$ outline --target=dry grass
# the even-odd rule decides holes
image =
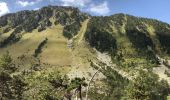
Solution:
[[[0,41],[2,41],[8,37],[10,36],[10,34],[15,30],[11,29],[9,32],[1,34],[0,37]]]
[[[24,33],[20,41],[5,48],[0,49],[1,55],[5,53],[8,50],[12,56],[15,60],[17,62],[20,64],[22,63],[24,67],[23,68],[22,70],[27,67],[31,67],[30,62],[34,62],[36,60],[33,56],[35,50],[42,41],[46,38],[48,38],[48,40],[44,47],[43,47],[42,51],[38,57],[39,58],[41,63],[45,64],[43,70],[45,73],[49,73],[56,70],[59,71],[64,74],[68,74],[70,78],[73,78],[77,76],[81,77],[85,77],[88,79],[90,78],[89,73],[92,74],[96,71],[92,68],[89,61],[95,59],[97,54],[90,52],[94,50],[91,49],[85,41],[83,37],[84,37],[84,33],[86,32],[87,26],[89,20],[85,20],[87,21],[82,22],[82,26],[77,36],[73,39],[74,43],[73,48],[69,48],[67,45],[68,41],[62,34],[64,28],[60,25],[53,25],[45,30],[41,32],[38,32],[37,29],[34,30],[30,33]],[[23,56],[21,55],[25,55],[25,57],[21,60],[16,58],[18,57]],[[50,21],[53,23],[54,21],[51,17]]]

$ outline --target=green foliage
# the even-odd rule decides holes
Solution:
[[[49,19],[47,19],[43,20],[40,24],[39,29],[38,27],[38,32],[40,32],[46,29],[46,27],[48,27],[52,25],[52,24]]]
[[[37,28],[39,26],[38,22],[39,22],[34,16],[34,15],[30,16],[26,19],[28,20],[25,20],[22,26],[22,29],[26,31],[24,32],[32,32],[32,30]]]
[[[125,91],[124,91],[126,86],[128,85],[129,81],[128,79],[124,77],[116,71],[110,67],[109,66],[105,67],[102,65],[101,64],[102,69],[100,71],[106,78],[102,80],[104,84],[104,87],[102,83],[101,86],[100,90],[97,89],[98,85],[96,88],[92,88],[89,94],[90,99],[95,100],[121,100],[121,98],[125,96]],[[96,67],[93,63],[92,66],[92,67],[96,68],[97,66]],[[97,91],[102,91],[101,93]]]
[[[132,43],[133,46],[125,47],[126,49],[129,48],[135,48],[139,54],[142,53],[144,54],[147,50],[148,52],[148,45],[154,52],[159,53],[161,53],[157,51],[164,50],[161,52],[169,53],[169,49],[170,45],[169,46],[170,35],[169,33],[170,29],[170,25],[167,24],[159,21],[145,18],[136,17],[124,14],[115,14],[115,15],[103,17],[92,17],[88,25],[88,27],[86,33],[86,39],[91,45],[93,40],[93,39],[97,38],[96,35],[100,35],[98,36],[101,37],[98,41],[103,41],[103,38],[105,39],[106,37],[102,37],[105,35],[102,34],[112,34],[108,36],[116,41],[115,45],[118,47],[125,46],[122,44],[126,44],[126,42],[128,42]],[[99,48],[97,42],[96,44],[92,46],[99,50],[106,45],[108,46],[108,48],[112,46],[113,45],[108,45],[108,43],[104,41],[104,45]],[[154,30],[153,33],[154,31],[155,36],[156,37],[152,38],[151,34],[153,34],[148,31],[148,26],[153,26]],[[120,44],[119,42],[119,38],[123,37],[123,36],[131,41],[127,41],[127,40]],[[159,44],[154,42],[155,40],[160,42],[161,46],[160,48],[156,48]],[[125,33],[122,33],[122,30],[125,30]],[[119,49],[116,50],[119,51]],[[112,28],[115,27],[114,29]]]
[[[33,56],[36,57],[41,53],[43,48],[47,42],[49,40],[47,38],[41,42],[38,46],[36,50],[35,48],[35,52]]]
[[[71,90],[72,91],[76,89],[76,92],[79,92],[79,96],[82,100],[82,89],[83,85],[85,88],[87,85],[86,81],[85,83],[85,78],[79,78],[77,77],[71,80],[71,82],[70,82],[68,77],[66,75],[62,76],[59,74],[55,75],[50,75],[49,81],[54,88],[56,90],[61,93],[58,94],[61,94],[60,97],[65,97],[70,100],[72,96]],[[46,94],[45,99],[46,97],[51,98],[53,98],[54,92],[53,95],[51,94],[50,93],[53,93],[51,92]]]
[[[168,52],[169,44],[167,44],[170,39],[168,36],[169,34],[169,25],[165,23],[155,20],[144,18],[136,17],[124,14],[115,14],[115,15],[103,17],[92,17],[89,22],[87,30],[85,34],[85,38],[88,43],[93,47],[102,52],[107,52],[112,55],[112,59],[119,67],[119,68],[123,69],[127,71],[131,71],[134,68],[138,68],[142,67],[143,68],[150,69],[154,66],[158,64],[158,62],[155,55],[158,54],[160,55],[165,53],[166,55]],[[164,40],[159,38],[159,34],[160,34],[166,37],[166,39]],[[164,33],[162,33],[163,31],[159,29],[156,28],[159,27],[164,27]],[[148,30],[148,27],[153,27],[153,28],[152,32]],[[164,41],[164,43],[158,43],[162,41]],[[166,45],[166,47],[162,45],[162,44]]]
[[[49,81],[53,87],[57,89],[60,88],[67,89],[68,85],[66,84],[68,84],[68,80],[69,80],[67,77],[67,76],[62,77],[61,75],[57,75],[55,78],[53,77],[50,78]],[[51,76],[51,75],[50,74],[50,76]]]
[[[76,87],[79,91],[82,87],[82,86],[86,87],[87,85],[86,81],[85,83],[85,78],[84,77],[82,78],[75,77],[77,78],[72,79],[70,85],[70,89],[75,89]]]
[[[131,80],[127,79],[121,75],[116,71],[110,67],[102,67],[102,69],[100,70],[106,77],[107,78],[103,80],[105,84],[100,90],[99,90],[96,88],[92,88],[90,92],[90,95],[91,99],[96,100],[166,100],[167,97],[170,92],[170,88],[168,83],[166,82],[168,81],[162,80],[160,81],[158,76],[151,71],[153,70],[136,70],[136,72],[135,73]],[[103,91],[105,93],[96,92],[98,91]],[[97,67],[93,65],[92,65],[95,69]],[[142,67],[141,69],[143,69]]]
[[[55,7],[51,6],[47,6],[49,7],[44,7],[38,11],[40,16],[42,17],[39,17],[39,19],[44,18],[50,18],[51,17],[53,13],[53,9],[55,9]]]
[[[151,38],[146,35],[148,33],[143,33],[138,31],[134,29],[132,30],[126,30],[128,38],[129,38],[132,43],[135,47],[141,49],[139,50],[144,50],[142,49],[146,50],[148,46],[153,47],[153,44]]]
[[[7,71],[5,72],[11,73],[15,72],[17,69],[14,63],[13,64],[13,60],[9,54],[9,52],[8,52],[2,56],[0,60],[0,72]]]
[[[166,23],[152,19],[142,18],[137,18],[133,16],[128,16],[128,24],[130,25],[127,25],[127,29],[130,30],[134,30],[137,26],[139,29],[139,31],[146,33],[147,33],[147,31],[146,24],[150,25],[154,27],[154,29],[156,36],[155,38],[158,39],[158,40],[160,43],[162,47],[158,49],[164,49],[164,52],[168,53],[169,51],[169,47],[170,45],[168,44],[170,39],[170,28],[169,30],[170,25],[169,25]],[[157,45],[159,44],[155,44],[153,45]],[[148,34],[147,37],[149,36]]]
[[[159,34],[159,38],[161,45],[162,43],[163,49],[167,54],[170,54],[170,35],[168,34],[162,35],[164,34]]]
[[[79,9],[73,8],[74,9],[70,8],[71,12],[70,10],[70,14],[68,14],[68,12],[64,10],[61,11],[56,13],[55,16],[56,19],[55,24],[60,24],[64,26],[63,33],[64,36],[69,39],[76,35],[80,29],[81,25],[81,21],[82,22],[86,19],[87,19],[88,16],[86,14],[82,13],[79,12],[81,11],[77,10]]]
[[[44,30],[48,27],[52,25],[52,24],[49,19],[53,17],[55,21],[55,24],[60,24],[64,26],[63,35],[68,38],[70,39],[71,38],[78,33],[79,29],[80,31],[81,24],[84,20],[88,18],[88,14],[87,16],[85,13],[81,13],[77,8],[67,7],[49,6],[47,7],[43,7],[42,9],[35,11],[21,11],[13,14],[9,14],[4,16],[0,18],[0,28],[3,27],[5,27],[4,33],[8,31],[10,30],[8,29],[14,29],[15,31],[11,33],[12,34],[0,43],[0,47],[4,47],[11,44],[18,42],[24,33],[25,32],[32,32],[33,30],[38,28],[39,33],[40,32]]]
[[[4,72],[1,72],[0,75],[0,98],[3,99],[10,99],[14,98],[12,95],[12,90],[10,89],[11,81],[12,78],[11,77],[8,73]]]
[[[70,39],[71,38],[75,35],[77,34],[80,29],[81,25],[79,22],[74,22],[74,23],[67,25],[64,27],[63,34],[64,36]]]
[[[0,19],[0,27],[6,26],[8,22],[7,19],[7,17],[6,16],[2,16]]]
[[[5,39],[4,40],[0,42],[0,47],[3,48],[1,47],[6,47],[8,45],[15,43],[19,41],[22,35],[18,34],[19,33],[21,32],[21,27],[17,27],[10,35],[10,36]]]
[[[116,45],[116,39],[111,35],[112,34],[105,31],[101,31],[101,30],[94,27],[92,29],[87,31],[85,36],[87,41],[89,42],[91,46],[96,48],[98,50],[102,52],[107,51],[111,51],[115,50],[117,46]]]
[[[25,83],[25,81],[21,75],[15,75],[17,76],[13,76],[13,78],[12,83],[15,96],[15,98],[19,99],[17,100],[22,100],[24,96],[23,95],[24,91],[28,90],[27,89],[27,85],[29,84]]]
[[[54,18],[55,24],[59,24],[63,26],[63,34],[66,38],[70,39],[77,34],[81,27],[81,23],[90,16],[90,20],[85,34],[85,38],[88,43],[93,47],[102,52],[108,52],[112,56],[113,60],[118,66],[122,71],[132,72],[139,68],[150,70],[157,64],[155,54],[170,54],[170,25],[156,20],[141,18],[123,14],[118,14],[110,16],[100,17],[94,17],[80,12],[78,9],[70,7],[58,7],[48,6],[36,11],[23,11],[13,14],[8,14],[4,16],[0,17],[0,22],[1,34],[5,33],[12,29],[14,29],[10,36],[6,38],[0,42],[0,46],[1,48],[17,42],[21,39],[23,34],[26,32],[31,32],[37,28],[39,32],[44,30],[48,27],[52,25],[49,18]],[[22,100],[27,99],[27,93],[28,95],[28,99],[37,99],[56,100],[60,100],[64,98],[70,99],[73,95],[73,91],[79,92],[79,97],[82,98],[82,88],[87,86],[85,78],[76,78],[69,81],[69,78],[67,76],[63,76],[57,73],[50,74],[44,73],[39,69],[40,63],[32,65],[31,70],[29,74],[21,76],[16,67],[9,53],[6,53],[0,60],[0,99],[5,100]],[[98,100],[102,99],[107,100],[119,100],[123,98],[128,99],[147,100],[160,100],[165,99],[169,92],[169,86],[167,82],[163,80],[159,82],[159,78],[151,72],[141,70],[137,76],[133,80],[129,80],[110,67],[109,66],[105,68],[103,67],[101,71],[106,78],[101,82],[107,87],[101,87],[99,91],[97,87],[91,88],[90,95],[91,100]],[[37,48],[34,53],[34,57],[38,57],[46,43],[47,43],[48,39],[47,38],[41,42]],[[147,29],[153,26],[152,35]],[[28,86],[31,90],[26,91]],[[170,75],[166,70],[165,74]],[[29,82],[29,87],[25,81]],[[33,97],[29,97],[33,95]]]
[[[65,25],[68,23],[70,23],[70,21],[71,21],[69,16],[66,12],[62,11],[64,12],[60,12],[56,13],[55,18],[56,16],[56,22],[57,22],[64,26]]]
[[[129,99],[140,100],[165,100],[170,91],[169,89],[169,85],[168,85],[167,81],[162,80],[162,81],[159,82],[159,79],[157,75],[152,73],[153,72],[149,72],[141,70],[140,70],[136,77],[133,80],[127,87],[126,92],[127,90],[127,95]]]
[[[170,77],[170,73],[169,70],[165,70],[164,74],[165,74],[169,77]]]
[[[104,91],[103,87],[101,90],[100,90],[96,87],[92,88],[91,87],[89,91],[88,95],[89,93],[89,98],[93,100],[104,100],[105,97],[106,99],[105,94],[99,93],[98,92],[98,91]]]
[[[85,88],[87,85],[86,81],[85,83],[85,78],[83,78],[85,77],[81,78],[75,77],[77,78],[72,79],[69,87],[68,90],[69,91],[73,89],[76,89],[76,92],[79,92],[79,96],[80,100],[82,100],[82,89],[83,85]]]
[[[0,99],[5,100],[9,100],[13,99],[18,100],[23,100],[23,93],[26,89],[27,84],[24,82],[23,77],[22,77],[18,75],[12,75],[14,76],[10,75],[13,74],[16,70],[16,68],[10,55],[9,54],[8,52],[7,54],[3,55],[3,56],[0,61],[1,61],[0,66]]]
[[[6,33],[10,31],[10,28],[8,27],[4,29],[3,29],[2,33]]]
[[[68,91],[69,83],[69,79],[67,75],[62,76],[62,75],[59,74],[61,73],[53,74],[55,73],[51,73],[50,75],[49,73],[49,78],[48,80],[50,84],[51,85],[53,86],[52,90],[48,91],[47,92],[44,96],[45,99],[48,100],[59,100],[63,98],[63,97],[70,98],[71,98],[72,94],[71,96],[70,91]]]
[[[124,94],[124,87],[128,85],[128,79],[125,78],[116,71],[109,67],[107,67],[107,69],[102,71],[105,76],[106,76],[106,80],[104,80],[106,83],[108,87],[106,88],[108,88],[106,94],[107,92],[106,98],[105,96],[105,100],[112,100],[110,99],[115,98],[115,100],[120,100],[122,96],[123,98]]]
[[[27,84],[25,83],[22,77],[17,75],[12,77],[11,77],[9,73],[5,72],[1,72],[0,75],[0,98],[3,100],[7,100],[5,99],[9,100],[13,99],[18,100],[23,100],[23,93],[26,89]]]

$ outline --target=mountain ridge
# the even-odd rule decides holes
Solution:
[[[66,95],[68,91],[72,94],[78,89],[71,89],[76,85],[71,83],[75,78],[79,81],[83,80],[88,83],[92,78],[92,83],[95,85],[89,85],[89,98],[92,100],[103,100],[102,98],[109,100],[113,98],[119,100],[124,97],[131,99],[139,99],[137,95],[132,94],[135,93],[139,94],[141,100],[146,99],[156,100],[158,98],[166,98],[170,94],[169,90],[170,77],[168,77],[170,72],[169,68],[170,52],[170,25],[154,19],[140,18],[125,14],[117,14],[109,16],[92,16],[82,12],[78,9],[73,7],[47,6],[35,11],[23,11],[16,13],[7,15],[0,17],[0,56],[2,56],[8,52],[10,54],[17,69],[14,73],[10,74],[10,76],[17,75],[22,75],[26,83],[29,83],[29,89],[25,91],[23,95],[27,99],[37,99],[37,100],[53,98],[55,100],[62,99]],[[141,85],[149,90],[142,89],[142,95],[136,91],[140,90]],[[86,88],[82,88],[83,94],[83,98],[86,91]],[[57,87],[59,83],[60,86],[67,86],[70,88],[64,87]],[[73,100],[76,98],[76,94],[72,95]],[[166,93],[161,92],[166,90]],[[159,100],[165,100],[163,99],[158,99]],[[165,69],[158,70],[162,68]],[[155,91],[148,91],[153,90]]]
[[[16,41],[18,41],[21,36],[19,34],[17,37],[15,33],[20,33],[20,31],[30,32],[31,31],[36,28],[38,28],[39,31],[42,31],[46,29],[44,28],[51,26],[51,24],[49,20],[49,17],[55,17],[60,16],[59,19],[56,19],[55,24],[59,23],[65,26],[64,28],[65,28],[63,32],[64,36],[65,36],[68,38],[72,38],[77,33],[81,26],[80,23],[81,22],[85,19],[86,19],[90,16],[84,13],[81,13],[77,8],[69,7],[50,6],[46,7],[44,7],[41,9],[36,11],[21,11],[15,14],[8,14],[4,16],[1,16],[0,21],[1,22],[0,26],[2,27],[6,25],[7,24],[11,25],[7,27],[8,28],[3,29],[1,33],[4,32],[4,33],[9,31],[11,27],[12,28],[15,28],[15,31],[11,35],[9,38],[9,40]],[[116,23],[123,24],[121,21],[125,21],[123,17],[123,16],[127,16],[128,20],[126,18],[126,21],[133,19],[134,21],[134,19],[138,21],[139,20],[142,20],[141,26],[142,24],[143,23],[148,23],[148,25],[152,25],[155,24],[156,28],[159,28],[159,25],[165,28],[166,27],[170,27],[170,25],[166,23],[161,22],[157,20],[145,18],[130,16],[132,15],[123,14],[119,13],[121,14],[116,14],[114,15],[102,17],[102,16],[95,17],[91,16],[92,18],[92,19],[99,18],[104,19],[102,20],[113,18],[114,21],[114,17],[118,19],[120,19],[120,21]],[[71,21],[72,19],[67,18],[69,17],[64,10],[69,10],[76,14],[74,14],[70,16],[75,18],[74,19],[75,20]],[[162,35],[162,34],[167,35],[169,38],[169,33],[167,32],[161,32],[161,34],[157,33],[159,36],[160,34],[159,38],[167,38],[163,36]],[[33,19],[28,19],[27,21],[22,21],[27,17],[31,18],[29,17],[33,17]],[[62,12],[63,12],[61,15],[59,12],[59,15],[55,13],[57,13],[57,11]],[[25,24],[19,25],[22,22],[26,23]],[[144,27],[144,28],[148,26],[143,25],[141,28]],[[34,22],[30,23],[28,22],[32,20]],[[165,42],[163,39],[159,42]],[[0,44],[6,44],[6,41],[3,41],[5,42]],[[124,27],[120,25],[116,25],[118,26],[121,27]],[[164,31],[169,30],[167,29],[163,29]],[[60,18],[64,18],[65,16],[65,20],[64,20]],[[139,25],[138,29],[140,26],[140,21],[139,21]],[[22,18],[18,18],[20,16],[22,16]],[[133,25],[135,22],[132,24],[130,24],[134,27]],[[130,25],[128,25],[123,26],[126,27]],[[165,46],[169,46],[167,43]],[[31,14],[30,13],[32,12],[33,16]],[[77,17],[75,17],[73,16],[76,15]],[[35,17],[34,17],[34,13],[35,13]],[[45,13],[44,15],[41,13]],[[81,16],[83,17],[79,18],[80,16]],[[17,18],[17,19],[13,19],[13,18]],[[77,20],[76,18],[79,17]],[[8,23],[11,22],[12,24]],[[41,16],[39,15],[40,13],[41,15]],[[15,38],[14,39],[14,40],[11,39]],[[126,31],[128,30],[123,30]],[[160,31],[162,30],[157,30]],[[168,51],[169,53],[169,48]],[[61,17],[62,16],[64,17]],[[136,24],[137,26],[137,23]],[[7,40],[8,42],[8,39]]]

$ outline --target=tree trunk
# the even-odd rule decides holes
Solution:
[[[72,94],[71,93],[67,91],[64,96],[66,98],[68,99],[66,100],[71,100],[72,96]]]
[[[82,91],[82,86],[80,84],[79,89],[79,96],[80,100],[82,100],[82,93],[81,95]]]
[[[77,90],[76,93],[76,100],[78,100],[77,94]]]
[[[94,74],[88,84],[86,92],[86,99],[84,100],[88,100],[88,93],[90,85],[90,84],[93,80],[95,76],[99,71],[101,68],[99,68]]]

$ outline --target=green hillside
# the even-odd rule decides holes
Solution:
[[[64,100],[76,99],[76,97],[81,98],[84,100],[107,100],[166,100],[170,94],[170,33],[170,25],[166,23],[153,19],[142,18],[124,14],[117,14],[110,16],[92,16],[88,14],[80,12],[79,9],[71,7],[49,6],[35,11],[22,11],[0,17],[0,54],[1,58],[0,63],[0,98],[3,100]]]

